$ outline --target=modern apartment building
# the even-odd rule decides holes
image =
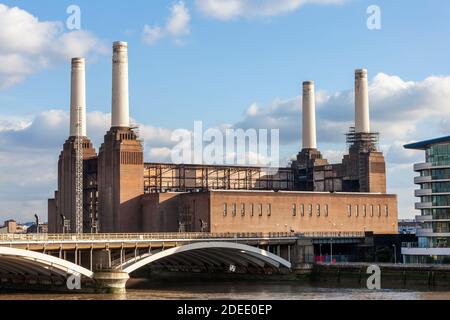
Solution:
[[[406,245],[402,249],[402,253],[407,263],[435,263],[450,262],[450,136],[438,138],[405,145],[405,149],[420,150],[425,151],[425,162],[414,164],[414,171],[420,175],[414,178],[415,184],[420,185],[419,189],[415,191],[415,196],[421,199],[415,204],[415,208],[421,212],[421,215],[415,218],[422,225],[417,231],[418,240],[418,245]]]

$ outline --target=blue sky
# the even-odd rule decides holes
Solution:
[[[450,2],[438,0],[425,1],[303,0],[229,0],[234,9],[226,12],[226,0],[171,1],[93,1],[15,0],[0,2],[4,6],[0,13],[0,40],[8,39],[8,28],[14,29],[14,21],[27,14],[36,18],[36,26],[48,22],[66,24],[68,6],[76,3],[81,9],[82,37],[59,42],[63,36],[75,32],[64,28],[56,35],[36,34],[33,28],[24,30],[24,41],[40,39],[44,45],[55,46],[50,50],[39,46],[30,48],[19,41],[0,49],[0,55],[12,55],[24,60],[24,71],[18,75],[4,66],[0,68],[0,153],[2,161],[12,154],[17,161],[14,171],[0,179],[0,220],[12,217],[22,220],[32,220],[34,209],[45,215],[46,201],[56,186],[56,161],[59,150],[68,133],[66,120],[69,100],[69,90],[71,45],[87,56],[88,112],[98,111],[91,130],[95,142],[100,141],[110,107],[111,95],[111,43],[117,39],[129,42],[131,116],[144,127],[146,142],[146,160],[164,160],[157,157],[164,145],[158,135],[175,128],[192,129],[194,120],[202,120],[206,126],[232,125],[265,127],[268,119],[279,119],[282,138],[282,156],[288,158],[299,150],[300,130],[296,126],[301,114],[298,99],[302,81],[313,80],[323,97],[318,99],[318,114],[319,148],[330,158],[337,161],[345,147],[343,134],[352,120],[352,101],[348,98],[353,86],[354,68],[367,67],[373,88],[372,105],[373,126],[383,134],[380,143],[387,158],[389,172],[388,191],[399,194],[400,217],[414,217],[411,162],[421,160],[421,154],[402,152],[400,145],[413,140],[448,134],[446,127],[450,118],[450,79],[450,43],[447,38],[450,33]],[[378,5],[381,10],[382,30],[369,30],[366,25],[368,5]],[[176,5],[182,5],[184,15],[172,31],[167,25]],[[144,38],[145,24],[150,28],[160,27],[159,38],[152,43]],[[16,6],[23,10],[2,25],[1,16]],[[299,111],[289,113],[289,121],[283,121],[282,113],[297,107]],[[260,112],[252,116],[245,112],[254,104]],[[37,137],[31,149],[22,139]],[[27,192],[26,203],[14,195],[19,192]],[[40,137],[38,128],[49,131]],[[27,174],[35,178],[27,184]],[[5,170],[9,166],[4,162],[0,169]]]

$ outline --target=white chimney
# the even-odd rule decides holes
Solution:
[[[316,128],[315,105],[315,96],[314,81],[308,81],[303,83],[303,119],[302,126],[303,134],[302,132],[303,142],[303,149],[317,149],[316,134]]]
[[[369,101],[368,84],[368,73],[366,69],[359,69],[355,71],[355,133],[369,133],[370,131]]]
[[[86,137],[86,91],[85,68],[85,58],[72,58],[71,81],[71,92],[70,115],[70,136],[75,137],[79,136],[79,133],[82,137]],[[77,124],[79,120],[82,127],[78,128]],[[81,119],[78,120],[79,115]]]
[[[112,83],[112,127],[129,127],[130,124],[129,119],[129,98],[128,75],[128,43],[119,41],[113,43],[113,60]]]

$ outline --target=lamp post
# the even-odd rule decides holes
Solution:
[[[333,264],[333,238],[331,238],[330,241],[330,264]]]
[[[37,214],[33,215],[35,216],[36,226],[36,234],[39,234],[39,218]]]
[[[397,264],[397,252],[396,245],[394,244],[392,245],[394,249],[394,263]]]

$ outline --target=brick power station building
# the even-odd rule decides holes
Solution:
[[[331,164],[323,158],[316,145],[315,103],[314,82],[303,83],[303,148],[290,167],[280,168],[275,176],[268,174],[264,168],[237,166],[225,166],[188,164],[144,163],[143,146],[134,129],[130,127],[128,96],[128,45],[122,41],[113,44],[112,124],[97,154],[86,133],[85,60],[77,57],[72,60],[71,109],[71,133],[60,154],[58,168],[58,189],[48,203],[49,233],[74,232],[76,203],[75,166],[77,137],[81,135],[83,151],[83,232],[119,233],[138,232],[303,232],[365,231],[380,234],[397,234],[398,219],[396,195],[386,194],[386,168],[383,154],[377,150],[378,134],[370,131],[367,70],[357,70],[355,82],[355,125],[347,135],[348,151],[341,163]]]

